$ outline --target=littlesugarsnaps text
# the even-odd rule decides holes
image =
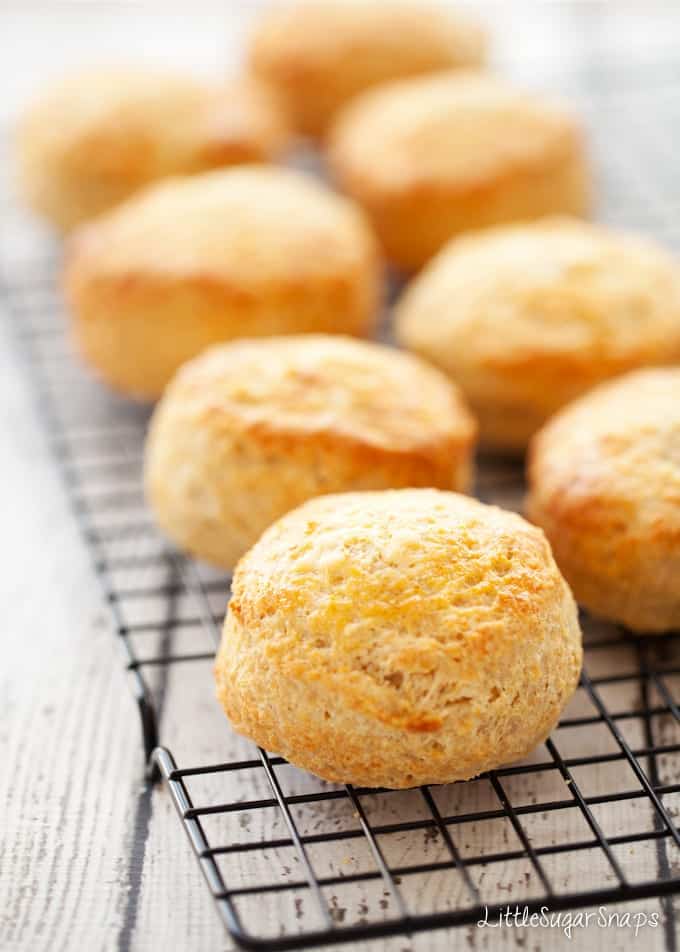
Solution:
[[[477,921],[477,927],[494,929],[509,928],[546,928],[561,930],[569,940],[575,931],[589,927],[595,927],[605,929],[630,929],[636,937],[642,929],[657,928],[660,923],[660,915],[656,912],[649,913],[635,910],[611,911],[605,906],[587,910],[551,911],[548,906],[542,906],[538,911],[530,912],[527,906],[509,906],[490,912],[487,906],[484,910],[484,917]]]

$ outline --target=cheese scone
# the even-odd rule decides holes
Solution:
[[[680,386],[680,367],[635,371],[600,386],[560,411],[534,438],[531,445],[528,472],[530,490],[527,499],[527,515],[544,529],[552,545],[555,557],[580,603],[596,615],[618,622],[642,634],[680,629]]]
[[[563,107],[519,90],[485,74],[458,71],[391,83],[360,96],[340,114],[329,136],[328,155],[331,168],[343,189],[365,207],[386,254],[399,269],[412,272],[426,263],[448,240],[464,232],[508,222],[529,220],[552,214],[587,215],[590,202],[590,178],[581,129],[572,114]]]
[[[433,362],[458,382],[480,423],[481,441],[489,449],[512,452],[523,452],[532,434],[557,410],[601,381],[640,366],[680,362],[680,270],[674,256],[651,240],[574,220],[554,219],[527,225],[507,226],[453,241],[409,287],[397,307],[396,334],[401,343]]]
[[[270,7],[257,25],[251,40],[248,59],[251,72],[259,79],[273,88],[282,99],[296,129],[306,135],[321,137],[335,115],[352,98],[369,88],[390,80],[444,69],[479,66],[485,57],[485,35],[474,20],[455,11],[413,0],[299,0]]]
[[[17,140],[19,186],[27,203],[62,232],[101,214],[150,183],[172,175],[191,174],[222,166],[271,160],[279,156],[290,141],[290,131],[281,106],[268,88],[250,79],[211,84],[176,72],[140,67],[108,67],[79,72],[64,79],[31,104],[20,121]]]
[[[228,570],[274,520],[307,499],[325,493],[349,490],[420,486],[467,490],[470,482],[476,427],[456,388],[445,376],[418,358],[381,345],[330,335],[306,335],[239,341],[215,347],[182,368],[160,401],[151,424],[146,453],[146,494],[161,528],[182,548]]]
[[[466,779],[525,756],[550,733],[577,684],[581,662],[581,635],[574,600],[555,563],[544,534],[517,515],[454,493],[416,489],[324,496],[304,504],[272,525],[238,564],[215,670],[218,696],[234,728],[267,749],[329,781],[396,788]]]
[[[116,389],[139,399],[157,398],[178,367],[213,343],[244,337],[316,332],[369,336],[378,320],[382,289],[381,267],[376,242],[359,208],[309,177],[283,168],[249,166],[167,181],[152,187],[96,221],[77,230],[67,250],[65,285],[77,345],[87,362]]]

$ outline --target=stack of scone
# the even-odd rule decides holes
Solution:
[[[68,80],[28,112],[19,135],[20,186],[32,207],[69,235],[63,274],[76,345],[87,362],[111,387],[135,399],[159,400],[150,425],[144,473],[148,499],[159,525],[182,550],[235,573],[216,671],[219,698],[237,730],[329,780],[398,787],[468,778],[529,753],[552,730],[579,680],[582,639],[571,589],[587,609],[640,631],[667,631],[680,625],[680,368],[680,283],[677,261],[653,241],[586,223],[593,189],[582,129],[570,110],[482,72],[487,40],[478,23],[416,2],[312,0],[275,6],[253,31],[244,77],[227,84],[145,69],[104,69]],[[528,521],[469,497],[477,435],[487,451],[529,456]],[[370,341],[382,321],[384,264],[413,277],[395,304],[395,337],[405,352]],[[304,136],[324,155],[338,192],[305,174],[272,163],[291,151]]]

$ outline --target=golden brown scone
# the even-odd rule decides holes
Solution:
[[[680,362],[680,270],[671,255],[652,241],[573,220],[555,219],[527,225],[499,228],[452,242],[410,286],[397,308],[397,336],[401,343],[429,359],[459,383],[479,421],[482,444],[495,450],[522,452],[532,434],[559,408],[600,381],[640,366]]]
[[[448,378],[417,358],[380,345],[337,336],[307,335],[240,341],[213,348],[180,370],[155,411],[146,448],[146,493],[161,528],[185,550],[229,570],[272,522],[304,501],[319,494],[349,490],[427,486],[466,490],[470,481],[476,426]]]
[[[556,105],[521,92],[487,75],[464,72],[448,72],[417,79],[391,83],[361,96],[342,113],[330,134],[329,157],[332,169],[345,190],[365,207],[387,254],[397,266],[407,271],[419,268],[452,237],[466,231],[511,221],[528,220],[556,213],[582,216],[588,212],[590,184],[581,131],[570,114]]]
[[[543,533],[517,515],[453,493],[419,489],[325,496],[304,504],[272,525],[238,564],[216,668],[218,696],[235,729],[262,746],[331,781],[396,788],[466,779],[527,755],[550,732],[577,684],[581,661],[581,637],[574,600],[556,566]]]
[[[20,125],[18,140],[18,168],[21,189],[29,205],[63,231],[102,213],[151,182],[175,174],[190,174],[221,166],[269,160],[280,154],[290,138],[284,116],[271,91],[250,79],[213,86],[180,74],[153,69],[120,67],[92,70],[68,77],[31,106]]]
[[[579,600],[590,611],[641,632],[663,632],[680,627],[680,368],[640,370],[601,385],[564,409],[535,436],[531,446],[528,471],[530,490],[526,504],[529,517],[543,527],[551,542],[556,559]]]
[[[380,264],[375,240],[358,207],[307,177],[289,170],[252,166],[167,181],[149,189],[76,233],[67,256],[65,284],[73,315],[75,337],[84,356],[113,387],[138,398],[156,398],[179,365],[213,343],[238,337],[310,332],[369,334],[375,325],[381,298]]]
[[[249,57],[251,72],[274,87],[281,96],[296,127],[302,133],[316,137],[323,134],[337,111],[356,95],[375,85],[401,77],[412,76],[437,70],[480,65],[484,58],[485,36],[477,23],[456,13],[418,2],[367,0],[305,0],[272,7],[263,17],[252,38]]]

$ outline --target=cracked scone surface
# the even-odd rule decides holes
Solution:
[[[212,85],[178,73],[149,68],[108,67],[74,74],[54,86],[28,109],[20,125],[18,139],[18,169],[22,192],[29,204],[61,230],[68,231],[81,222],[101,214],[151,182],[172,175],[194,173],[221,166],[274,159],[285,149],[291,136],[281,110],[270,90],[250,79]]]
[[[495,449],[514,452],[523,450],[532,434],[557,410],[605,379],[638,367],[680,362],[680,268],[673,255],[651,240],[571,219],[557,218],[526,225],[507,226],[453,241],[407,289],[396,309],[396,334],[400,343],[428,359],[458,382],[479,422],[482,445]]]
[[[233,338],[314,332],[368,335],[376,323],[381,296],[381,272],[376,242],[359,208],[309,177],[289,170],[260,166],[249,166],[172,180],[156,185],[75,233],[68,250],[64,277],[76,341],[85,359],[115,388],[143,400],[158,397],[177,367],[212,344]]]
[[[549,733],[576,686],[581,664],[581,637],[574,600],[556,566],[543,533],[518,516],[461,495],[428,489],[330,495],[308,502],[274,524],[238,564],[216,667],[218,697],[236,730],[327,780],[395,788],[465,779],[527,755]]]
[[[156,408],[147,443],[145,473],[147,495],[160,525],[181,547],[228,570],[274,520],[309,498],[328,492],[422,486],[466,490],[470,482],[476,427],[457,390],[445,376],[416,357],[377,344],[331,335],[307,335],[243,341],[215,347],[181,369]]]
[[[401,270],[412,271],[421,267],[452,238],[462,233],[508,222],[530,220],[554,214],[587,215],[590,202],[590,177],[581,130],[571,113],[559,105],[528,94],[481,73],[458,71],[390,83],[361,95],[340,114],[329,135],[328,152],[331,168],[344,190],[364,206],[387,255]]]
[[[680,377],[678,367],[634,372],[600,386],[563,410],[536,435],[530,448],[528,517],[542,526],[551,541],[556,558],[580,602],[592,612],[644,633],[680,629]]]
[[[270,8],[261,19],[252,36],[249,53],[250,69],[257,77],[273,86],[281,97],[296,128],[305,135],[320,136],[341,107],[360,92],[388,80],[450,68],[479,65],[484,58],[485,38],[479,25],[467,16],[411,0],[303,0]]]

